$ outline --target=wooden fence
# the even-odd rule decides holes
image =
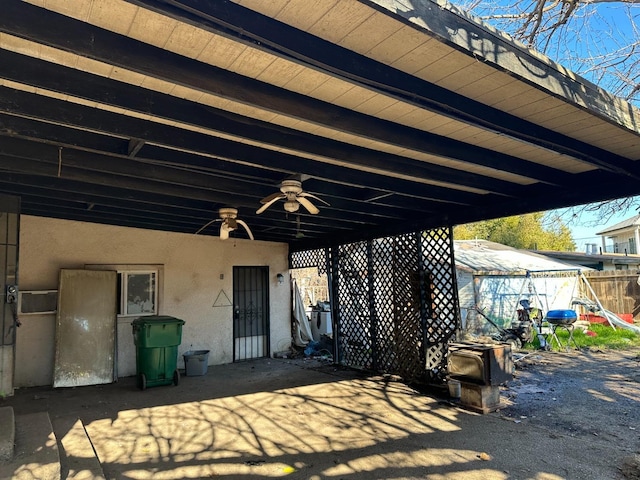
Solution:
[[[640,320],[640,285],[639,283],[640,273],[635,270],[619,270],[615,271],[594,271],[584,272],[584,275],[604,308],[615,313],[632,313],[635,321]]]

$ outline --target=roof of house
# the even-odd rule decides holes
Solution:
[[[640,255],[629,255],[612,253],[594,254],[583,252],[571,252],[549,251],[536,251],[536,253],[560,260],[562,260],[582,265],[591,265],[599,263],[604,263],[624,265],[635,265],[640,264]]]
[[[445,2],[426,0],[168,0],[2,0],[0,27],[0,192],[20,197],[23,214],[195,234],[218,236],[221,223],[215,221],[220,208],[233,207],[258,240],[287,242],[291,252],[640,194],[640,110]],[[259,210],[290,176],[302,181],[305,192],[324,199],[328,205],[307,196],[321,210],[315,214],[279,200],[261,214]],[[247,238],[240,227],[230,235]]]
[[[631,227],[640,226],[640,214],[635,216],[631,217],[609,227],[605,230],[596,233],[596,235],[606,235],[613,232]]]
[[[545,272],[561,271],[590,270],[590,268],[552,259],[546,256],[525,250],[521,250],[501,244],[485,240],[455,240],[454,247],[456,267],[460,269],[475,273],[480,272],[501,274],[506,273]]]

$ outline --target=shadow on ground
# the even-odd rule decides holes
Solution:
[[[422,393],[389,377],[372,377],[314,360],[270,359],[211,367],[204,376],[183,377],[179,386],[158,386],[143,391],[136,389],[134,377],[109,385],[63,389],[38,388],[21,390],[1,404],[13,406],[17,415],[48,410],[59,439],[65,435],[64,426],[81,419],[108,479],[199,479],[204,478],[257,479],[285,477],[295,479],[539,479],[618,479],[622,458],[640,451],[635,425],[640,425],[637,367],[637,352],[608,357],[594,353],[556,354],[545,352],[519,359],[515,380],[501,390],[505,408],[485,416],[470,412],[446,398]],[[578,422],[588,413],[600,417],[599,424]]]

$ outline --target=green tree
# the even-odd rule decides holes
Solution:
[[[455,226],[453,234],[455,240],[462,240],[483,239],[522,249],[530,249],[560,251],[575,251],[576,245],[568,227],[556,217],[550,217],[543,212],[537,212],[524,215],[508,217]]]

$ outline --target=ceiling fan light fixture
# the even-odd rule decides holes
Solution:
[[[212,220],[207,223],[196,232],[195,233],[196,235],[215,222],[221,222],[219,233],[219,237],[221,240],[225,240],[229,238],[229,233],[238,229],[238,225],[242,226],[251,240],[254,240],[254,236],[249,227],[245,222],[237,218],[238,212],[236,208],[229,207],[219,208],[219,218]]]
[[[301,180],[291,179],[287,179],[282,181],[278,192],[272,194],[260,200],[262,206],[256,210],[256,214],[261,214],[274,203],[280,200],[285,200],[284,206],[284,210],[289,213],[293,213],[298,211],[301,205],[311,214],[315,214],[319,213],[319,209],[312,203],[310,199],[316,200],[325,204],[330,205],[326,201],[310,193],[303,191],[302,187]]]
[[[230,228],[226,223],[222,223],[221,226],[220,231],[220,235],[219,235],[221,240],[227,240],[229,237],[229,233],[235,229]]]
[[[284,203],[284,207],[285,211],[292,213],[298,211],[300,205],[298,202],[294,201],[288,201]]]

